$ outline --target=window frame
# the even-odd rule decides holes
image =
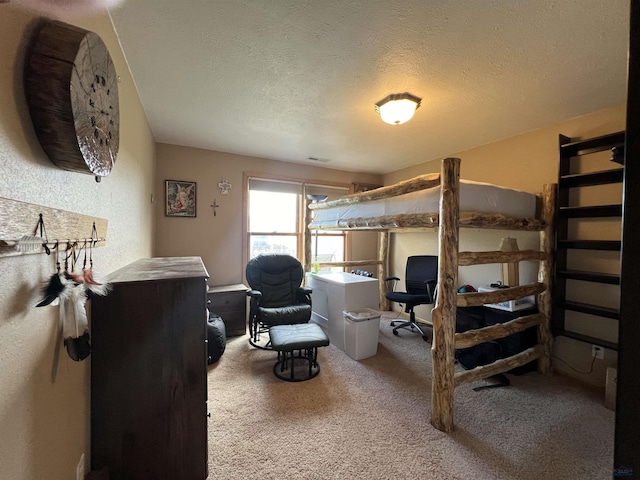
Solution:
[[[243,265],[248,264],[250,251],[249,253],[251,235],[257,235],[258,233],[249,231],[249,201],[250,179],[254,178],[260,180],[279,182],[285,182],[297,184],[301,185],[302,193],[298,200],[299,208],[298,216],[300,224],[298,230],[295,234],[275,234],[269,231],[268,235],[278,235],[297,236],[298,257],[306,270],[310,267],[312,259],[305,259],[306,252],[305,239],[308,237],[311,242],[312,231],[308,229],[306,222],[307,217],[306,213],[307,201],[304,195],[307,186],[311,186],[315,187],[322,186],[345,189],[345,195],[351,191],[351,183],[345,183],[323,180],[304,178],[283,176],[260,172],[247,171],[243,173],[243,217],[242,221],[243,229],[242,241],[243,257]],[[342,234],[344,237],[344,260],[348,262],[351,258],[351,252],[350,231],[344,230]],[[322,235],[322,231],[318,234]]]

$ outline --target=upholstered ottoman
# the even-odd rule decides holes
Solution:
[[[317,348],[329,345],[329,338],[321,327],[314,323],[305,323],[303,324],[281,325],[272,326],[269,330],[272,349],[278,352],[278,360],[273,368],[273,372],[278,378],[288,381],[295,382],[308,380],[318,375],[320,370],[317,360]]]

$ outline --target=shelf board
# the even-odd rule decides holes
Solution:
[[[622,247],[622,242],[619,240],[558,240],[557,248],[573,248],[581,250],[606,250],[617,251],[619,252]]]
[[[620,283],[620,274],[606,274],[602,273],[573,270],[563,270],[556,273],[559,277],[567,278],[565,279],[579,280],[591,282],[608,284],[619,285]]]
[[[613,342],[608,341],[594,337],[589,336],[567,330],[558,330],[553,332],[555,336],[563,336],[587,343],[598,345],[608,349],[618,351],[618,344]]]
[[[559,214],[561,218],[592,218],[615,217],[622,217],[622,204],[615,204],[613,205],[581,206],[573,207],[559,207]]]
[[[576,174],[564,175],[559,178],[559,188],[569,188],[617,183],[621,183],[623,180],[623,168],[615,168],[617,169],[604,170],[595,172]]]
[[[619,310],[611,308],[571,301],[561,301],[556,303],[555,307],[561,308],[567,310],[608,318],[616,320],[619,320]]]
[[[569,157],[589,154],[611,149],[611,147],[625,143],[625,131],[615,133],[586,140],[568,143],[560,146],[562,156],[569,156]]]
[[[572,249],[600,250],[615,251],[621,251],[621,240],[558,240],[557,248]]]

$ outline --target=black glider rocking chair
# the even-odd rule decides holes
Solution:
[[[393,327],[393,334],[398,336],[398,329],[408,327],[412,330],[417,330],[422,336],[425,341],[429,341],[429,336],[424,332],[423,328],[416,321],[414,307],[418,305],[431,304],[435,302],[437,282],[438,264],[438,257],[430,255],[424,255],[420,256],[411,256],[407,258],[405,277],[406,292],[398,292],[394,291],[397,283],[400,279],[397,277],[389,277],[385,279],[385,285],[388,282],[393,282],[392,288],[385,295],[388,300],[405,305],[405,313],[409,313],[409,320],[396,320],[389,323]]]
[[[249,341],[252,346],[263,349],[272,350],[268,331],[272,326],[308,323],[311,316],[311,288],[301,286],[304,275],[304,270],[300,262],[293,256],[281,254],[258,255],[249,261],[246,267],[246,277],[251,289],[246,292],[250,299],[249,326]]]

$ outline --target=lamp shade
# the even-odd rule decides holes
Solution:
[[[422,99],[406,92],[398,94],[391,94],[386,97],[375,104],[375,108],[384,122],[393,125],[399,125],[404,123],[412,118],[416,110],[420,105]]]
[[[519,285],[519,262],[508,262],[502,264],[502,284],[512,287]],[[499,250],[505,252],[510,252],[519,251],[517,240],[516,238],[507,237],[503,237],[499,245]]]

